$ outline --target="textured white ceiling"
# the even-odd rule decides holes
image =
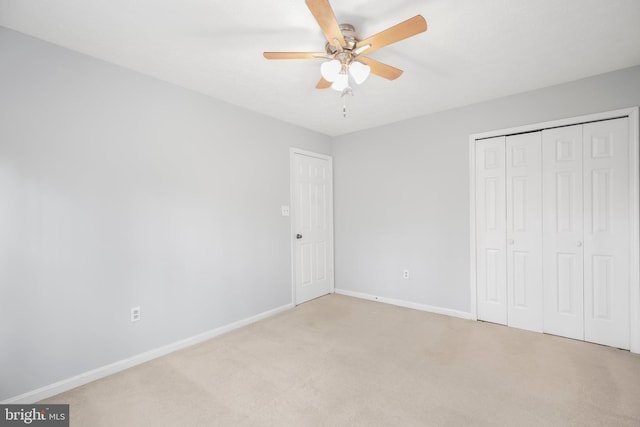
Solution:
[[[320,61],[269,61],[263,58],[262,51],[322,51],[325,40],[313,17],[302,0],[0,0],[0,25],[43,39],[48,41],[325,134],[334,136],[434,112],[560,83],[640,64],[640,0],[397,0],[333,0],[332,5],[339,22],[353,24],[361,37],[369,36],[418,14],[426,18],[429,28],[427,32],[374,52],[370,57],[406,71],[398,80],[389,81],[373,76],[354,90],[355,96],[348,100],[348,118],[342,118],[340,93],[330,90],[316,90]]]

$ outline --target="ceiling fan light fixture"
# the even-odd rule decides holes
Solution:
[[[371,70],[370,66],[362,63],[358,61],[353,61],[349,67],[349,71],[354,80],[357,84],[361,84],[367,79],[370,74]]]
[[[341,73],[339,74],[338,74],[333,83],[331,86],[331,88],[338,91],[342,91],[348,87],[349,86],[348,75],[347,73]]]
[[[325,62],[321,64],[321,74],[324,79],[330,82],[334,82],[340,73],[342,69],[342,65],[340,61],[333,59],[333,60]]]

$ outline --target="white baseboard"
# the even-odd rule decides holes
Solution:
[[[412,309],[451,316],[469,320],[474,320],[471,313],[445,308],[433,306],[385,297],[376,296],[368,294],[339,289],[335,289],[335,293],[339,294],[368,300],[375,301]]]
[[[83,373],[2,401],[1,404],[31,404],[91,382],[176,351],[203,342],[220,335],[269,317],[294,307],[294,304],[288,304],[283,306],[240,320],[168,345],[133,356]]]

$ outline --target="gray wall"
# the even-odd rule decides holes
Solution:
[[[291,302],[289,219],[281,217],[280,206],[289,203],[289,147],[293,146],[330,154],[329,138],[43,42],[0,27],[0,401],[92,369],[150,350]],[[129,323],[129,309],[138,304],[142,309],[142,322]]]
[[[467,312],[470,308],[469,277],[469,203],[468,142],[470,134],[633,106],[640,104],[640,66],[568,83],[426,116],[335,138],[333,146],[334,168],[336,288]],[[402,280],[402,269],[410,269],[410,280]]]

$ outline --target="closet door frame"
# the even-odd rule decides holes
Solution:
[[[474,134],[469,136],[470,222],[470,316],[473,320],[477,320],[477,288],[476,277],[477,273],[476,256],[476,208],[475,203],[476,185],[475,178],[476,172],[475,168],[476,154],[475,146],[477,140],[554,128],[625,117],[629,117],[629,136],[630,140],[629,153],[629,195],[630,255],[629,269],[630,285],[629,311],[630,317],[630,351],[634,353],[640,353],[640,205],[640,154],[639,150],[640,142],[640,120],[639,107],[628,108],[563,119]]]

